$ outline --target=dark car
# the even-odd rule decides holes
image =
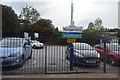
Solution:
[[[106,44],[106,58],[105,58],[109,64],[114,65],[119,65],[120,63],[120,45],[118,44]],[[104,60],[104,45],[102,44],[97,44],[99,45],[95,45],[95,50],[99,53],[100,53],[101,60]]]
[[[89,44],[83,43],[72,43],[73,45],[73,55],[74,59],[73,57],[74,61],[73,59],[74,64],[87,65],[94,65],[99,66],[100,65],[100,61],[99,57],[100,59],[100,54],[92,48]],[[70,44],[67,48],[65,55],[66,59],[70,59]]]
[[[5,67],[9,67],[18,66],[16,65],[22,66],[25,60],[26,60],[32,57],[32,47],[29,41],[30,40],[28,40],[24,38],[21,38],[11,37],[9,38],[5,38],[0,41],[0,57],[2,60],[2,65],[0,66]]]

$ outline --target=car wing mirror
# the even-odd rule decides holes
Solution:
[[[26,48],[29,48],[29,45],[25,45]]]
[[[25,43],[24,48],[29,48],[31,46],[27,44],[26,45]]]

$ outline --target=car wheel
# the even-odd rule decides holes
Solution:
[[[69,59],[67,53],[65,53],[65,58],[68,59]]]
[[[31,53],[29,57],[27,58],[30,59],[32,58],[32,51],[31,49]]]
[[[33,48],[36,49],[36,46],[34,44]]]
[[[24,54],[20,60],[20,67],[22,67],[24,63]]]
[[[115,65],[115,58],[116,57],[110,56],[109,61],[110,66],[111,65]]]
[[[43,49],[43,47],[40,47],[40,49]]]

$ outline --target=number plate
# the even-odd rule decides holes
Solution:
[[[86,61],[86,63],[96,63],[96,61]]]

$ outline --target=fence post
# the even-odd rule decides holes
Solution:
[[[45,75],[47,72],[47,45],[45,45]]]
[[[70,43],[70,71],[73,71],[73,65],[74,67],[73,62],[73,56],[74,58],[73,53],[73,45],[74,44]]]
[[[104,39],[104,67],[103,72],[106,73],[106,55],[107,57],[106,52],[106,41]]]

